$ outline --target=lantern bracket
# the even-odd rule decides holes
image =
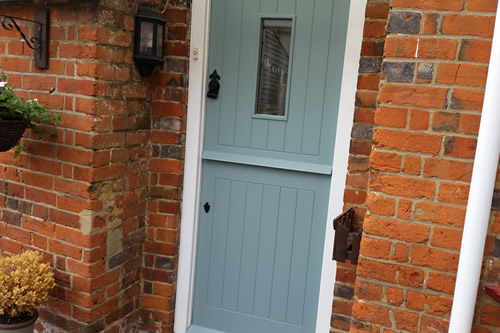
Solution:
[[[35,20],[31,20],[0,13],[1,20],[0,21],[1,26],[6,30],[11,30],[15,29],[26,43],[28,47],[34,50],[35,67],[43,69],[48,68],[49,28],[50,23],[49,18],[49,11],[44,9],[35,11]],[[21,21],[33,23],[33,35],[28,38],[16,21]]]

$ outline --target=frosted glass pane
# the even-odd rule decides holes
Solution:
[[[257,109],[256,114],[269,115],[284,116],[286,107],[288,76],[290,57],[291,35],[292,19],[263,19],[261,27],[261,43],[259,67],[259,83]]]

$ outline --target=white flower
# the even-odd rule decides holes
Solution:
[[[0,88],[4,88],[7,84],[7,82],[1,81],[0,82]]]

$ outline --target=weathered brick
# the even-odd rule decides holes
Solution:
[[[409,12],[395,11],[390,14],[388,23],[387,28],[388,33],[413,34],[419,33],[420,27],[421,14],[417,12]]]

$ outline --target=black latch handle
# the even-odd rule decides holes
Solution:
[[[209,82],[208,89],[207,97],[213,99],[217,99],[219,93],[220,87],[219,81],[221,77],[218,74],[216,70],[214,70],[212,74],[209,76],[210,80]]]

